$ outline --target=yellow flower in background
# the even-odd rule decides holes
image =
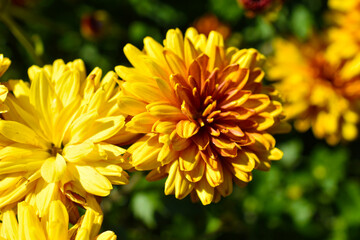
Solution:
[[[89,202],[91,206],[87,206],[85,214],[80,218],[78,222],[69,229],[69,215],[66,208],[61,201],[57,200],[50,203],[49,212],[41,218],[37,216],[36,211],[33,206],[32,206],[26,202],[20,202],[17,206],[17,216],[15,209],[6,209],[3,211],[2,224],[0,227],[0,239],[15,240],[27,239],[28,240],[62,240],[66,239],[83,240],[93,239],[100,240],[116,240],[116,235],[111,231],[104,232],[98,235],[103,218],[101,209],[96,206],[97,205],[96,200],[92,197]]]
[[[117,66],[115,70],[124,81],[118,107],[133,118],[126,125],[127,131],[146,134],[128,149],[127,156],[137,170],[151,170],[147,177],[148,180],[157,180],[167,177],[165,185],[165,195],[175,194],[175,197],[181,199],[190,194],[193,200],[200,199],[203,204],[219,201],[220,197],[229,195],[232,191],[234,182],[242,186],[252,180],[252,169],[268,170],[272,160],[279,160],[283,153],[275,147],[275,140],[269,131],[281,131],[287,125],[280,124],[282,106],[276,99],[276,94],[271,88],[261,85],[264,74],[260,67],[265,58],[254,49],[225,48],[222,35],[213,31],[208,38],[202,34],[198,34],[194,28],[189,28],[183,36],[180,30],[168,30],[163,46],[148,36],[144,41],[144,50],[141,51],[129,44],[124,47],[125,54],[134,67]]]
[[[6,112],[9,109],[3,104],[7,96],[8,92],[8,90],[4,85],[0,84],[0,113]],[[3,56],[3,54],[0,54],[0,77],[6,72],[9,67],[11,63],[10,59]]]
[[[127,144],[134,135],[124,132],[125,117],[118,109],[117,100],[119,92],[116,86],[117,76],[114,72],[108,72],[101,81],[102,71],[97,67],[86,77],[84,64],[80,59],[66,64],[61,60],[57,60],[51,65],[47,65],[42,68],[35,66],[28,69],[30,84],[21,80],[10,80],[7,85],[11,91],[5,102],[9,109],[3,116],[4,120],[0,120],[0,209],[24,199],[34,207],[40,217],[46,213],[52,200],[58,199],[63,201],[67,198],[80,205],[85,205],[87,201],[86,197],[87,193],[99,196],[107,196],[112,188],[112,184],[128,184],[128,174],[122,169],[128,165],[123,163],[122,155],[125,150],[117,145]]]
[[[360,0],[349,0],[345,1],[339,0],[329,0],[328,5],[331,10],[329,14],[329,20],[334,25],[328,29],[327,33],[329,40],[329,46],[326,50],[326,58],[332,63],[338,64],[344,59],[356,58],[355,61],[359,62],[360,58],[360,34],[359,30],[360,26]]]
[[[300,131],[307,131],[310,127],[317,138],[325,138],[328,143],[332,145],[336,144],[341,140],[351,141],[357,137],[358,110],[360,102],[360,76],[354,66],[354,61],[344,61],[340,64],[335,64],[331,63],[326,59],[325,54],[326,46],[322,40],[314,38],[305,45],[294,41],[290,41],[279,39],[274,42],[275,56],[269,60],[268,78],[274,80],[281,80],[275,85],[283,97],[285,102],[284,107],[286,116],[290,119],[295,119],[295,128]]]

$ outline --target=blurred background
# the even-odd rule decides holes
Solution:
[[[271,239],[360,239],[360,165],[359,140],[333,147],[328,146],[324,140],[317,140],[310,131],[301,134],[294,131],[288,134],[276,136],[278,147],[284,151],[284,158],[278,162],[274,162],[269,172],[254,171],[253,181],[244,188],[236,187],[231,195],[218,203],[207,206],[191,202],[189,197],[179,201],[172,196],[165,196],[163,192],[164,181],[152,183],[146,182],[144,173],[132,173],[129,185],[116,187],[108,198],[104,199],[102,203],[105,216],[102,230],[112,230],[118,235],[118,239],[130,240],[135,239]],[[273,51],[271,42],[275,37],[294,38],[301,42],[306,41],[312,34],[321,32],[327,25],[324,17],[328,13],[327,0],[238,0],[205,0],[201,1],[187,0],[127,0],[117,1],[105,0],[101,1],[63,0],[0,0],[0,52],[12,60],[12,65],[1,81],[11,78],[20,78],[27,80],[27,68],[34,64],[41,65],[50,63],[59,58],[69,61],[80,58],[85,61],[88,72],[97,65],[105,72],[111,70],[118,64],[129,65],[122,51],[126,43],[131,43],[142,49],[144,36],[150,36],[161,43],[168,29],[177,27],[184,31],[192,25],[205,35],[211,30],[217,30],[223,34],[228,45],[244,48],[252,47],[257,49],[267,56],[271,56]]]

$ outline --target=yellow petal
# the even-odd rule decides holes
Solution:
[[[183,37],[183,36],[180,30],[178,29],[169,29],[166,35],[166,40],[164,40],[164,46],[172,51],[182,59],[184,59],[184,49],[183,42],[184,44]]]
[[[87,135],[89,140],[95,142],[99,142],[104,141],[109,138],[116,134],[124,125],[125,124],[125,120],[124,116],[112,116],[110,117],[106,117],[99,119],[95,121],[93,126],[89,129]]]
[[[7,96],[8,92],[8,91],[7,87],[1,84],[0,87],[0,102],[4,102]]]
[[[174,193],[175,189],[176,180],[176,176],[178,173],[178,163],[179,162],[175,161],[170,165],[168,176],[165,183],[165,187],[164,191],[165,195],[169,195]]]
[[[169,167],[169,165],[165,166],[156,168],[149,172],[147,176],[146,175],[146,180],[149,181],[156,181],[160,180],[164,178],[168,175],[167,171]]]
[[[269,128],[274,125],[275,122],[273,117],[268,113],[267,112],[264,112],[260,113],[251,117],[250,119],[255,121],[259,124],[258,125],[256,128],[257,131],[263,131]]]
[[[6,72],[11,63],[11,60],[10,59],[3,56],[3,54],[0,54],[0,77]]]
[[[145,102],[150,103],[160,101],[164,99],[164,98],[160,90],[155,86],[154,85],[140,82],[136,82],[132,83],[128,82],[127,84],[126,82],[126,91],[131,94],[137,98],[142,100]]]
[[[3,174],[19,172],[32,172],[38,170],[42,165],[44,161],[44,157],[39,159],[36,156],[27,158],[21,160],[23,161],[0,161],[0,174]]]
[[[133,68],[122,66],[116,66],[115,69],[116,73],[124,80],[127,82],[140,82],[149,83],[153,82],[153,78],[152,78],[147,75],[146,76],[146,72]]]
[[[184,119],[186,118],[179,108],[174,106],[167,102],[153,102],[155,103],[148,104],[146,107],[150,114],[162,120],[167,121],[171,120],[169,121],[175,120],[173,121]]]
[[[170,140],[172,149],[176,151],[180,151],[186,148],[193,143],[192,142],[190,139],[182,138],[178,135],[176,130],[175,130],[171,133],[170,138]]]
[[[270,154],[268,158],[270,160],[279,160],[283,157],[283,153],[280,149],[276,148],[274,148],[270,150]]]
[[[149,73],[148,68],[148,67],[144,61],[143,62],[143,57],[146,55],[134,46],[130,44],[126,44],[128,45],[125,45],[124,49],[123,49],[125,54],[127,58],[130,62],[135,68],[143,70],[145,73]]]
[[[179,157],[179,166],[182,171],[190,171],[194,169],[201,157],[196,145],[192,144],[194,145],[191,145],[187,148],[181,151]]]
[[[46,240],[46,235],[44,231],[33,207],[24,202],[22,202],[18,204],[18,215],[19,227],[20,227],[19,231],[20,239],[39,240]]]
[[[164,96],[173,104],[177,104],[178,101],[175,95],[174,91],[169,82],[164,80],[160,78],[156,78],[156,81],[157,85]]]
[[[17,240],[19,239],[18,232],[18,223],[15,214],[14,210],[9,210],[9,209],[2,212],[2,222],[1,231],[0,235],[6,239],[11,240]]]
[[[54,120],[61,110],[62,106],[62,102],[56,94],[50,82],[51,81],[44,70],[41,70],[31,82],[29,99],[30,103],[36,110],[38,114],[41,127],[48,135],[48,139],[52,139],[53,135],[55,132],[53,125],[54,125]]]
[[[46,141],[45,141],[36,134],[33,130],[22,124],[14,121],[9,121],[1,120],[0,123],[0,134],[13,141],[20,143],[28,144],[42,148],[48,148],[48,145]]]
[[[35,148],[33,146],[25,144],[19,143],[13,143],[15,144],[10,144],[0,150],[0,159],[5,162],[6,161],[17,161],[17,163],[22,163],[17,160],[19,159],[46,159],[49,155],[49,154],[45,149],[41,149]]]
[[[83,217],[80,228],[79,227],[77,235],[75,239],[77,240],[88,239],[93,239],[98,233],[100,229],[103,218],[103,215],[100,207],[97,201],[94,196],[89,196],[88,199],[88,206],[86,207],[86,211],[84,216]],[[84,236],[88,236],[85,239]]]
[[[121,157],[126,151],[125,149],[118,146],[112,144],[102,143],[100,144],[98,144],[99,149],[106,154],[107,158],[108,161],[121,162],[123,162],[123,160]]]
[[[152,131],[154,132],[166,134],[171,134],[176,127],[176,123],[171,121],[157,121],[153,126]]]
[[[117,238],[117,237],[114,232],[110,231],[106,231],[102,233],[95,238],[95,240],[116,240]]]
[[[67,144],[64,148],[62,154],[66,160],[66,161],[73,162],[78,162],[84,160],[95,148],[95,144],[90,141],[86,141],[78,144]]]
[[[178,135],[183,138],[189,138],[196,134],[199,131],[200,127],[198,124],[192,121],[186,120],[181,120],[181,121],[177,123],[176,128]]]
[[[193,189],[195,184],[189,181],[182,175],[180,171],[177,171],[176,177],[175,180],[175,197],[178,199],[182,199],[186,197]]]
[[[195,48],[193,44],[186,35],[188,35],[185,33],[184,47],[185,63],[188,68],[191,64],[196,58],[198,54],[197,53]],[[188,31],[187,32],[188,34]]]
[[[34,110],[32,106],[28,103],[28,98],[26,102],[26,97],[21,95],[16,98],[11,95],[7,97],[7,105],[11,110],[10,112],[4,113],[5,119],[17,119],[18,123],[22,123],[35,131],[38,136],[42,137],[42,139],[46,139],[46,137],[43,133],[39,126],[39,120],[34,113]],[[19,99],[20,97],[21,101]]]
[[[233,186],[232,175],[230,171],[225,167],[223,169],[223,183],[216,187],[216,190],[224,197],[225,197],[231,194],[233,190]]]
[[[48,183],[41,179],[37,182],[37,184],[35,190],[35,194],[36,206],[38,210],[38,213],[39,217],[43,217],[44,215],[48,213],[50,206],[51,202],[59,198],[59,190],[60,192],[59,186],[55,183]]]
[[[2,175],[2,179],[0,181],[0,192],[5,190],[9,188],[9,186],[15,186],[19,181],[22,177],[19,173],[14,173],[12,174],[4,174]]]
[[[86,139],[87,134],[89,130],[89,126],[93,126],[93,124],[98,117],[98,114],[96,110],[93,110],[93,111],[82,114],[82,115],[75,119],[70,128],[70,135],[66,137],[65,136],[66,140],[64,140],[64,144],[74,144],[82,141]]]
[[[153,58],[162,65],[164,65],[166,64],[163,53],[163,46],[152,38],[150,37],[145,37],[144,40],[144,49],[149,56]]]
[[[252,94],[242,106],[242,107],[255,110],[256,112],[257,113],[262,111],[267,107],[268,107],[271,102],[268,96],[264,94]]]
[[[164,54],[167,64],[168,65],[170,69],[172,74],[179,74],[183,76],[186,76],[186,68],[183,60],[173,52],[168,50],[164,50]]]
[[[173,161],[177,159],[178,159],[179,155],[177,151],[172,151],[169,146],[170,145],[164,144],[161,149],[158,155],[157,160],[157,161],[161,163],[161,165],[165,165],[168,164]]]
[[[99,161],[93,164],[93,165],[96,171],[97,171],[102,175],[108,177],[108,179],[114,184],[115,181],[117,185],[122,184],[128,184],[128,174],[119,166],[114,164],[110,164],[104,161]],[[110,176],[111,178],[111,179],[109,178]]]
[[[190,181],[192,182],[196,182],[200,181],[203,177],[205,170],[205,166],[207,165],[200,159],[198,163],[194,169],[190,171],[186,172],[184,172],[185,177]]]
[[[224,181],[223,176],[223,171],[222,164],[218,164],[218,168],[217,169],[213,169],[209,166],[211,165],[206,165],[206,175],[205,175],[207,180],[211,187],[216,187],[218,186]]]
[[[238,169],[239,171],[250,172],[254,169],[255,165],[255,161],[253,157],[252,159],[252,155],[244,151],[240,150],[239,149],[238,154],[235,158],[226,158],[226,162],[230,164],[231,164],[232,167]]]
[[[17,183],[16,188],[9,188],[4,192],[0,195],[0,208],[2,208],[7,205],[22,200],[29,192],[33,191],[34,187],[35,187],[37,182],[35,180],[41,177],[40,172],[41,171],[39,171],[30,176],[28,180],[23,178]]]
[[[81,186],[89,193],[99,196],[105,197],[105,196],[109,195],[111,188],[112,190],[112,185],[110,181],[93,168],[94,167],[83,165],[85,166],[75,165],[71,164],[71,171],[73,176],[76,180],[80,182]]]
[[[48,228],[48,236],[51,236],[51,239],[58,240],[67,239],[68,233],[69,218],[66,207],[64,206],[62,202],[58,200],[59,201],[55,201],[51,202],[49,213]]]
[[[120,109],[120,111],[132,116],[134,116],[143,112],[146,112],[146,103],[132,97],[120,97],[118,101],[118,105]]]
[[[211,203],[213,199],[214,195],[214,188],[210,186],[206,179],[207,178],[202,178],[198,183],[197,181],[196,185],[195,189],[198,196],[203,205],[207,205]]]
[[[57,84],[55,84],[55,89],[64,106],[65,107],[72,103],[80,99],[79,91],[80,85],[80,73],[76,71],[72,71],[74,72],[66,72],[61,75],[61,78],[57,80]]]
[[[126,125],[126,130],[135,133],[146,133],[151,132],[152,128],[154,124],[158,119],[158,118],[151,115],[151,114],[147,112],[143,112],[134,116]]]
[[[132,154],[132,163],[137,170],[150,170],[160,166],[160,162],[157,161],[158,155],[163,145],[159,143],[158,140],[157,136],[155,136],[150,138],[136,149],[134,151]]]
[[[41,174],[45,181],[49,183],[58,182],[63,176],[66,170],[66,161],[62,155],[58,154],[57,153],[56,157],[51,157],[47,159],[46,159],[41,168]]]

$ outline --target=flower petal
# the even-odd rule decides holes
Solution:
[[[66,170],[66,161],[62,155],[58,154],[57,153],[56,157],[51,157],[45,160],[45,161],[41,167],[41,174],[45,181],[49,183],[52,183],[57,182],[62,179],[63,176]]]
[[[52,239],[57,240],[67,239],[68,234],[69,216],[66,208],[61,201],[58,200],[56,201],[51,202],[49,213],[48,226],[48,236],[51,236]]]
[[[195,189],[198,196],[203,205],[207,205],[211,203],[213,199],[214,195],[214,188],[210,186],[206,179],[207,178],[203,178],[198,182],[196,184]]]
[[[26,126],[20,123],[13,121],[9,121],[1,120],[0,123],[0,134],[13,141],[20,143],[28,144],[34,146],[36,146],[42,148],[48,148],[48,143],[38,136],[33,130]]]
[[[112,190],[112,185],[110,181],[93,168],[94,167],[84,165],[84,166],[69,164],[68,163],[69,168],[71,171],[73,178],[81,184],[81,185],[88,193],[104,197],[108,195],[109,195],[111,188]]]

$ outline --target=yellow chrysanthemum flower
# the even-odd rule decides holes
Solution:
[[[3,213],[2,223],[0,226],[0,239],[13,240],[63,240],[67,239],[82,240],[87,240],[91,239],[98,240],[116,240],[116,235],[111,231],[104,232],[98,235],[103,218],[102,212],[97,206],[96,200],[92,199],[91,200],[93,206],[88,206],[85,213],[74,226],[68,229],[69,223],[69,215],[66,208],[61,201],[57,200],[50,203],[49,212],[41,218],[37,216],[36,211],[33,206],[32,206],[26,202],[20,202],[17,206],[17,216],[14,208],[10,209],[5,209]]]
[[[241,186],[252,180],[252,169],[269,170],[271,160],[279,160],[283,153],[275,147],[275,140],[269,131],[276,128],[281,129],[279,122],[282,110],[282,106],[271,89],[262,85],[264,73],[260,67],[265,57],[253,49],[224,48],[223,36],[216,32],[211,32],[208,39],[204,34],[198,34],[194,28],[188,28],[184,38],[180,30],[168,30],[163,46],[149,37],[145,38],[143,52],[129,44],[124,47],[125,54],[134,67],[117,66],[116,71],[124,81],[119,102],[120,109],[133,118],[126,125],[127,131],[146,134],[128,149],[127,156],[137,170],[152,170],[147,177],[148,180],[155,180],[167,177],[165,185],[165,194],[175,194],[176,198],[181,199],[191,193],[193,200],[200,199],[203,204],[219,201],[220,197],[229,195],[233,188],[233,180]]]
[[[327,33],[329,38],[329,46],[326,50],[326,58],[332,63],[338,64],[344,59],[356,58],[355,62],[356,61],[360,61],[360,34],[358,30],[360,27],[360,0],[349,0],[345,1],[339,0],[329,0],[328,4],[330,9],[332,10],[329,15],[330,21],[333,21],[334,26],[330,28]],[[360,69],[358,72],[360,73]]]
[[[8,92],[8,90],[4,85],[0,84],[0,113],[3,113],[7,111],[9,109],[3,104],[7,96]],[[3,54],[0,54],[0,77],[4,74],[9,67],[11,63],[10,59],[3,56]]]
[[[80,59],[66,64],[61,60],[56,60],[53,65],[48,65],[43,68],[32,66],[28,71],[31,84],[20,80],[10,80],[7,85],[11,91],[7,98],[5,104],[11,109],[3,115],[4,120],[0,120],[0,209],[10,204],[25,200],[36,208],[40,217],[46,213],[52,200],[57,199],[63,200],[65,196],[75,202],[82,205],[86,204],[86,193],[102,196],[107,196],[112,188],[112,184],[128,184],[128,174],[122,169],[128,165],[123,163],[122,155],[125,150],[115,144],[126,144],[135,134],[124,133],[125,116],[118,110],[117,101],[120,92],[116,86],[117,76],[114,72],[110,72],[100,81],[102,74],[100,68],[95,68],[86,78],[84,64]]]
[[[331,64],[325,57],[325,48],[324,43],[319,39],[314,38],[308,44],[300,44],[294,41],[288,41],[279,39],[274,42],[275,56],[269,62],[271,63],[268,71],[268,78],[275,80],[281,80],[275,85],[283,96],[285,101],[284,107],[287,118],[295,119],[295,126],[298,131],[306,131],[311,127],[316,138],[325,138],[328,143],[332,145],[336,144],[342,139],[348,141],[355,139],[357,135],[358,111],[360,96],[360,75],[356,73],[356,69],[353,65],[353,61],[344,62],[340,64]]]

